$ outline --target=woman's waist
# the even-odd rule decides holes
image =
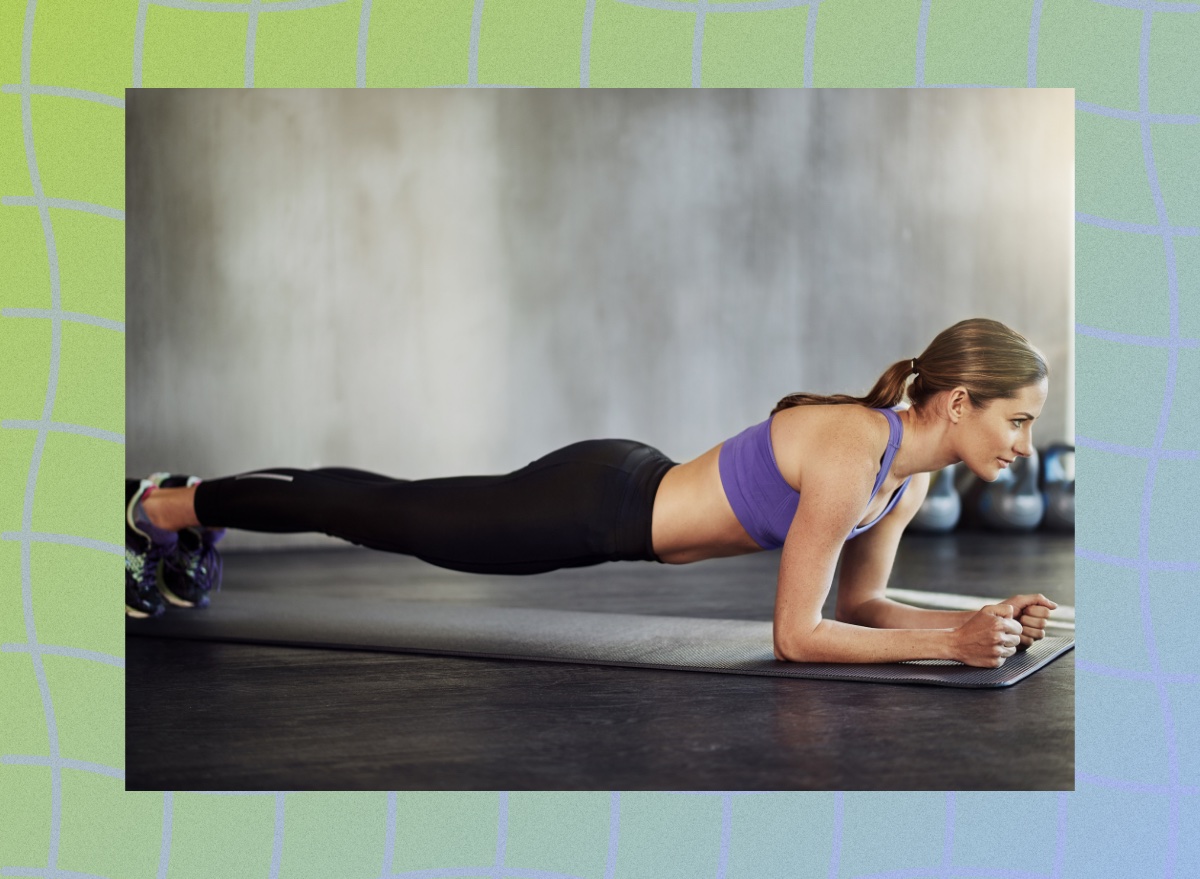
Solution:
[[[750,536],[735,514],[722,485],[718,465],[721,446],[717,446],[695,459],[671,468],[662,479],[654,506],[654,528],[656,552],[665,562],[680,563],[760,551],[763,547]]]

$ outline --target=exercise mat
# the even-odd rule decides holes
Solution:
[[[294,596],[264,593],[228,591],[220,594],[205,610],[170,610],[159,619],[126,620],[126,634],[162,637],[320,648],[371,650],[494,659],[527,660],[818,679],[981,688],[1011,686],[1074,647],[1072,637],[1048,637],[1012,657],[997,669],[973,668],[952,661],[926,660],[888,664],[828,664],[779,662],[773,658],[771,622],[494,607],[446,602]]]

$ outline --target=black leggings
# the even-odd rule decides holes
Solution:
[[[409,481],[341,467],[312,470],[274,468],[200,482],[195,491],[195,512],[202,525],[273,533],[322,532],[369,548],[412,555],[437,566],[474,573],[531,574],[616,560],[660,561],[652,550],[651,529],[653,503],[660,481],[675,463],[653,447],[627,440],[592,440],[569,445],[507,475],[456,477]]]

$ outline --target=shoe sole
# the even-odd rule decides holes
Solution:
[[[191,608],[196,607],[196,603],[188,601],[174,593],[166,584],[163,571],[165,560],[160,560],[157,567],[156,574],[156,582],[159,591],[168,602],[176,607]]]
[[[137,502],[150,482],[144,479],[139,481],[139,485],[132,497],[127,503],[126,514],[126,524],[132,531],[145,539],[149,541],[149,536],[135,526],[133,512]],[[126,615],[132,618],[140,619],[151,618],[157,615],[131,607],[126,603]]]
[[[144,479],[140,481],[138,488],[131,499],[127,504],[126,521],[127,526],[136,534],[140,536],[149,542],[151,537],[137,527],[134,521],[134,509],[138,501],[144,493],[146,488],[153,486],[153,483]]]

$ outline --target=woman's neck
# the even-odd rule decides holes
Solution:
[[[897,413],[903,425],[901,444],[892,462],[891,475],[901,480],[922,472],[935,472],[962,460],[954,452],[948,436],[949,422],[938,419],[921,419],[913,409],[909,408]]]

